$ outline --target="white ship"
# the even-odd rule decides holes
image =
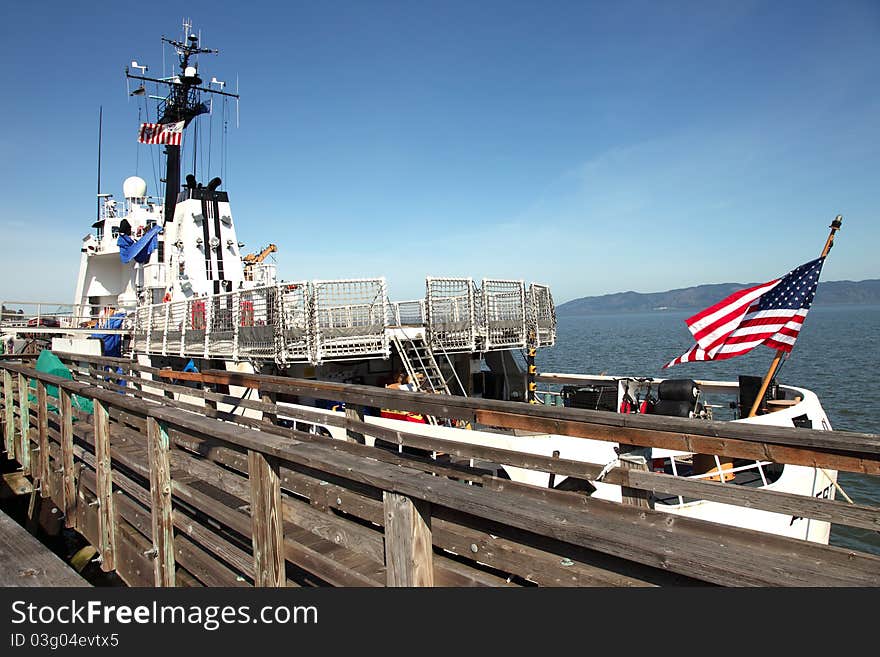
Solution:
[[[210,52],[188,30],[182,40],[163,39],[179,56],[179,72],[169,78],[153,78],[126,70],[127,79],[164,89],[150,140],[169,141],[162,148],[166,166],[164,198],[151,195],[142,177],[125,178],[119,202],[107,193],[99,195],[99,215],[81,245],[81,259],[73,303],[65,309],[44,304],[23,314],[14,310],[25,306],[11,301],[3,318],[4,343],[24,347],[23,336],[52,338],[52,349],[70,353],[123,355],[155,367],[217,369],[387,386],[402,377],[403,385],[424,392],[593,408],[613,413],[647,411],[716,420],[732,402],[731,421],[831,429],[819,399],[807,389],[774,385],[765,413],[746,419],[755,391],[745,383],[535,373],[534,353],[556,343],[556,315],[549,286],[517,280],[427,277],[424,298],[394,301],[383,277],[336,280],[278,280],[276,266],[266,259],[274,244],[255,254],[243,255],[228,193],[219,177],[199,182],[193,173],[181,180],[182,146],[174,145],[175,134],[183,134],[204,110],[203,97],[238,98],[203,82],[198,57]],[[652,469],[673,475],[769,489],[813,497],[835,498],[837,472],[814,468],[650,449],[640,453]],[[616,443],[549,434],[498,431],[388,410],[365,421],[434,437],[610,466],[618,460]],[[824,543],[829,541],[830,523],[703,500],[658,495],[651,501],[657,510]],[[470,463],[512,480],[584,493],[607,500],[621,500],[621,488],[600,480],[588,481],[488,463]],[[301,405],[329,416],[345,412],[300,398]],[[344,439],[344,430],[314,423],[311,430]],[[119,341],[92,337],[96,330]]]

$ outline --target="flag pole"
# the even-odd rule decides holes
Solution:
[[[769,385],[775,375],[783,357],[787,352],[781,349],[777,352],[762,382],[762,384],[749,413],[747,417],[754,417],[757,413]],[[830,226],[831,230],[821,254],[820,257],[826,257],[833,245],[835,233],[841,228],[842,222],[842,215],[837,215]]]

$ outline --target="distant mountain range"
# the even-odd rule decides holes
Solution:
[[[557,315],[579,315],[584,314],[653,311],[698,310],[711,306],[737,290],[755,285],[756,283],[725,283],[704,285],[655,293],[641,293],[630,291],[599,296],[584,297],[572,300],[557,306]],[[815,306],[850,304],[880,304],[880,278],[855,282],[851,281],[833,281],[820,283],[815,298]]]

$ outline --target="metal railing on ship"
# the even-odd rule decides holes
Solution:
[[[138,307],[136,314],[132,348],[135,352],[196,357],[273,360],[282,364],[390,356],[389,326],[423,326],[432,345],[445,353],[455,353],[554,345],[557,319],[548,287],[534,283],[527,289],[522,281],[485,279],[479,289],[470,278],[427,278],[426,299],[389,302],[385,278],[289,282],[180,301]]]

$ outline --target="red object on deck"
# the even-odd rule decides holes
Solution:
[[[380,417],[385,418],[412,422],[424,424],[428,424],[424,416],[420,414],[416,414],[398,411],[383,409],[380,412]]]

